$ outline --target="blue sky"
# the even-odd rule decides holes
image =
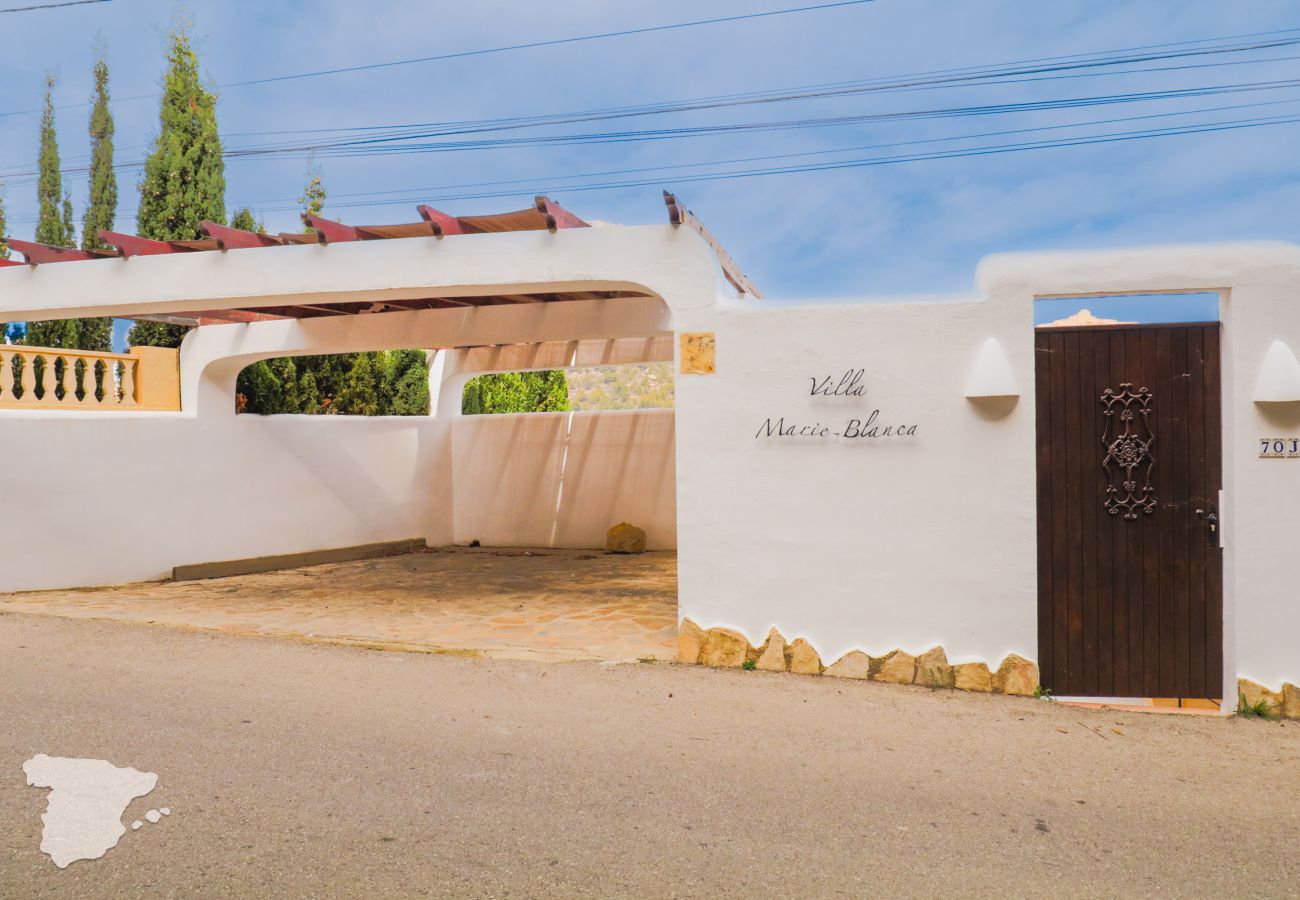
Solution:
[[[438,202],[450,212],[464,214],[519,208],[540,188],[583,217],[626,223],[665,222],[659,187],[675,188],[769,295],[792,297],[969,290],[978,258],[997,251],[1300,236],[1297,124],[1039,151],[683,184],[671,172],[650,173],[651,185],[602,191],[565,191],[568,175],[881,145],[1174,112],[1188,115],[1028,134],[1027,139],[1300,112],[1300,85],[1260,91],[1108,106],[732,133],[649,142],[523,147],[318,160],[333,203],[368,203],[393,190],[405,199],[398,205],[345,206],[333,212],[350,223],[414,221],[414,200],[487,190],[462,186],[517,179],[517,196]],[[1053,2],[878,0],[836,9],[560,46],[220,90],[219,120],[229,149],[311,138],[304,130],[538,115],[874,78],[1300,27],[1294,3],[1175,0]],[[213,84],[801,5],[797,0],[737,0],[633,2],[482,0],[469,4],[392,0],[257,3],[229,0],[187,7],[204,70]],[[57,73],[58,132],[66,166],[84,164],[92,44],[102,33],[112,69],[119,163],[140,161],[156,128],[156,99],[127,99],[157,92],[166,30],[179,6],[171,0],[115,0],[95,5],[0,16],[0,81],[6,88],[0,115],[0,164],[13,236],[30,237],[34,223],[36,114],[45,70]],[[811,119],[1300,79],[1300,46],[1179,62],[1233,62],[1196,69],[847,96],[543,128],[537,134]],[[304,183],[305,154],[228,161],[228,208],[248,204],[274,230],[297,228],[293,207]],[[123,170],[119,228],[133,230],[137,172]],[[798,158],[796,162],[861,158],[899,150],[871,150]],[[984,137],[903,148],[974,147],[1009,139]],[[66,181],[80,216],[87,188],[83,175]],[[1271,104],[1246,110],[1193,112],[1237,103]]]

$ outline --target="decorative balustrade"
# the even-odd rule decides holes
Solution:
[[[136,347],[127,354],[119,354],[0,344],[0,409],[115,410],[153,411],[180,410],[178,351],[166,348]]]

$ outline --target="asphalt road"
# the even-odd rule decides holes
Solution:
[[[545,664],[380,652],[119,624],[6,614],[0,618],[0,890],[4,897],[329,896],[611,897],[1044,896],[1286,896],[1300,892],[1300,725],[1078,710],[1043,702],[783,675],[649,665]],[[38,849],[47,790],[26,786],[21,764],[39,753],[96,758],[159,773],[159,787],[127,809],[127,823],[151,807],[169,806],[172,816],[125,835],[105,857],[59,870]]]

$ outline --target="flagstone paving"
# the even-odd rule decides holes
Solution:
[[[0,609],[73,618],[94,618],[247,634],[274,635],[316,641],[382,646],[386,648],[556,660],[674,658],[677,623],[676,556],[668,551],[629,556],[590,551],[535,549],[441,548],[394,557],[200,581],[147,583],[89,590],[36,592],[0,595]]]

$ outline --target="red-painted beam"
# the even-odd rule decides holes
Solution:
[[[304,223],[312,228],[320,237],[322,243],[346,242],[361,240],[362,237],[357,228],[316,216],[309,213],[302,213],[302,219]]]
[[[98,234],[101,240],[118,251],[122,257],[170,254],[180,251],[170,243],[127,234],[118,233],[102,229]]]
[[[536,196],[535,201],[537,210],[545,216],[548,230],[553,232],[561,228],[591,227],[586,222],[566,210],[557,203],[544,196]]]
[[[423,220],[431,225],[434,236],[441,238],[447,235],[456,235],[465,234],[464,229],[458,218],[447,214],[424,204],[419,204],[417,209]]]
[[[281,320],[288,317],[283,316],[249,311],[248,310],[214,310],[192,313],[191,315],[198,320],[200,324],[215,324],[248,323]]]
[[[0,259],[0,267],[8,267],[25,265],[24,263],[16,260],[8,259]]]
[[[277,246],[281,245],[281,241],[273,237],[218,224],[207,220],[200,222],[200,227],[205,234],[217,241],[219,249],[223,251],[233,249]]]
[[[22,254],[28,264],[34,265],[59,262],[87,260],[94,259],[93,255],[83,251],[9,238],[5,238],[5,242],[13,250]]]

